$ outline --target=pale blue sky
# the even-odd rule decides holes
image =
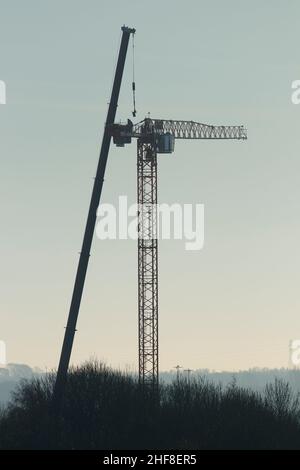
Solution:
[[[0,0],[0,78],[7,84],[7,104],[0,107],[1,208],[0,285],[1,340],[7,341],[7,360],[50,368],[57,365],[101,140],[121,33],[120,28],[123,23],[136,28],[136,76],[138,121],[149,111],[153,117],[192,120],[214,124],[244,124],[248,129],[248,142],[186,141],[176,142],[175,154],[159,156],[159,202],[205,203],[205,246],[201,252],[186,252],[181,241],[160,242],[160,357],[162,369],[168,369],[178,363],[190,368],[239,369],[255,366],[277,367],[288,365],[290,339],[300,338],[300,213],[300,146],[299,135],[300,107],[291,104],[291,82],[300,78],[299,33],[300,2],[293,0],[214,1],[136,1],[62,0],[42,1]],[[137,255],[135,241],[100,241],[95,238],[71,361],[78,363],[94,355],[113,365],[135,368],[137,360]],[[134,144],[123,150],[111,147],[103,196],[103,202],[117,201],[118,195],[127,194],[134,203],[136,191],[136,148]],[[131,82],[132,55],[129,47],[117,118],[127,119],[132,111]]]

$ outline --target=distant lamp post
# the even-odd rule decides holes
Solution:
[[[182,369],[182,366],[178,365],[174,366],[174,369],[178,370],[177,371],[177,381],[179,384],[180,373],[180,369]]]
[[[189,386],[190,384],[190,375],[193,370],[191,369],[186,369],[183,371],[187,373],[187,380]]]

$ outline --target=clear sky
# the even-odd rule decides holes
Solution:
[[[153,117],[191,120],[214,124],[244,124],[248,129],[248,141],[177,141],[174,155],[159,155],[159,202],[203,203],[205,207],[205,245],[203,251],[185,251],[182,241],[161,241],[159,250],[160,348],[160,368],[166,370],[179,363],[185,367],[238,370],[253,367],[281,367],[289,364],[289,340],[300,338],[300,145],[299,136],[300,106],[291,104],[291,82],[300,78],[299,31],[300,5],[299,0],[255,0],[177,1],[26,0],[0,0],[0,79],[7,83],[7,105],[0,105],[1,215],[0,272],[0,339],[6,341],[8,361],[50,368],[57,366],[68,311],[112,82],[123,23],[136,28],[136,76],[138,121],[150,111]],[[137,363],[137,250],[135,241],[100,241],[95,237],[72,356],[73,364],[95,356],[115,366],[135,368]],[[122,150],[111,146],[102,202],[116,202],[119,195],[127,194],[134,203],[136,191],[136,143]],[[129,48],[118,111],[118,120],[130,117],[132,106],[131,86],[132,54]]]

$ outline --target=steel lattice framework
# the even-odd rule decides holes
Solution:
[[[247,137],[246,129],[242,126],[216,126],[199,123],[193,121],[171,120],[166,120],[148,118],[134,125],[132,135],[137,137],[142,134],[155,132],[157,134],[171,133],[176,139],[246,139]]]
[[[139,335],[139,381],[142,386],[149,388],[155,391],[158,386],[158,251],[157,228],[157,154],[154,146],[151,142],[145,143],[139,138],[137,148],[137,187],[138,211],[138,313]]]
[[[126,144],[131,143],[132,138],[137,138],[137,195],[139,207],[138,221],[139,225],[138,238],[138,308],[139,342],[139,381],[142,386],[150,390],[158,390],[158,367],[159,363],[158,352],[158,251],[157,228],[157,154],[174,152],[174,147],[162,148],[160,138],[171,134],[174,139],[219,139],[242,140],[247,138],[247,130],[242,126],[216,126],[199,123],[192,121],[152,119],[148,117],[134,125],[129,119],[127,124],[114,124],[110,129],[115,144],[122,147]]]

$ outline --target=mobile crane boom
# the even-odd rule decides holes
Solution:
[[[65,334],[54,388],[53,400],[56,405],[60,405],[65,385],[76,328],[77,321],[84,285],[90,255],[90,251],[96,220],[97,209],[99,204],[103,185],[104,177],[111,139],[110,127],[114,123],[123,73],[128,46],[130,35],[135,33],[135,29],[124,26],[122,28],[122,36],[117,63],[113,85],[105,126],[101,149],[92,193],[80,256],[75,281]]]

